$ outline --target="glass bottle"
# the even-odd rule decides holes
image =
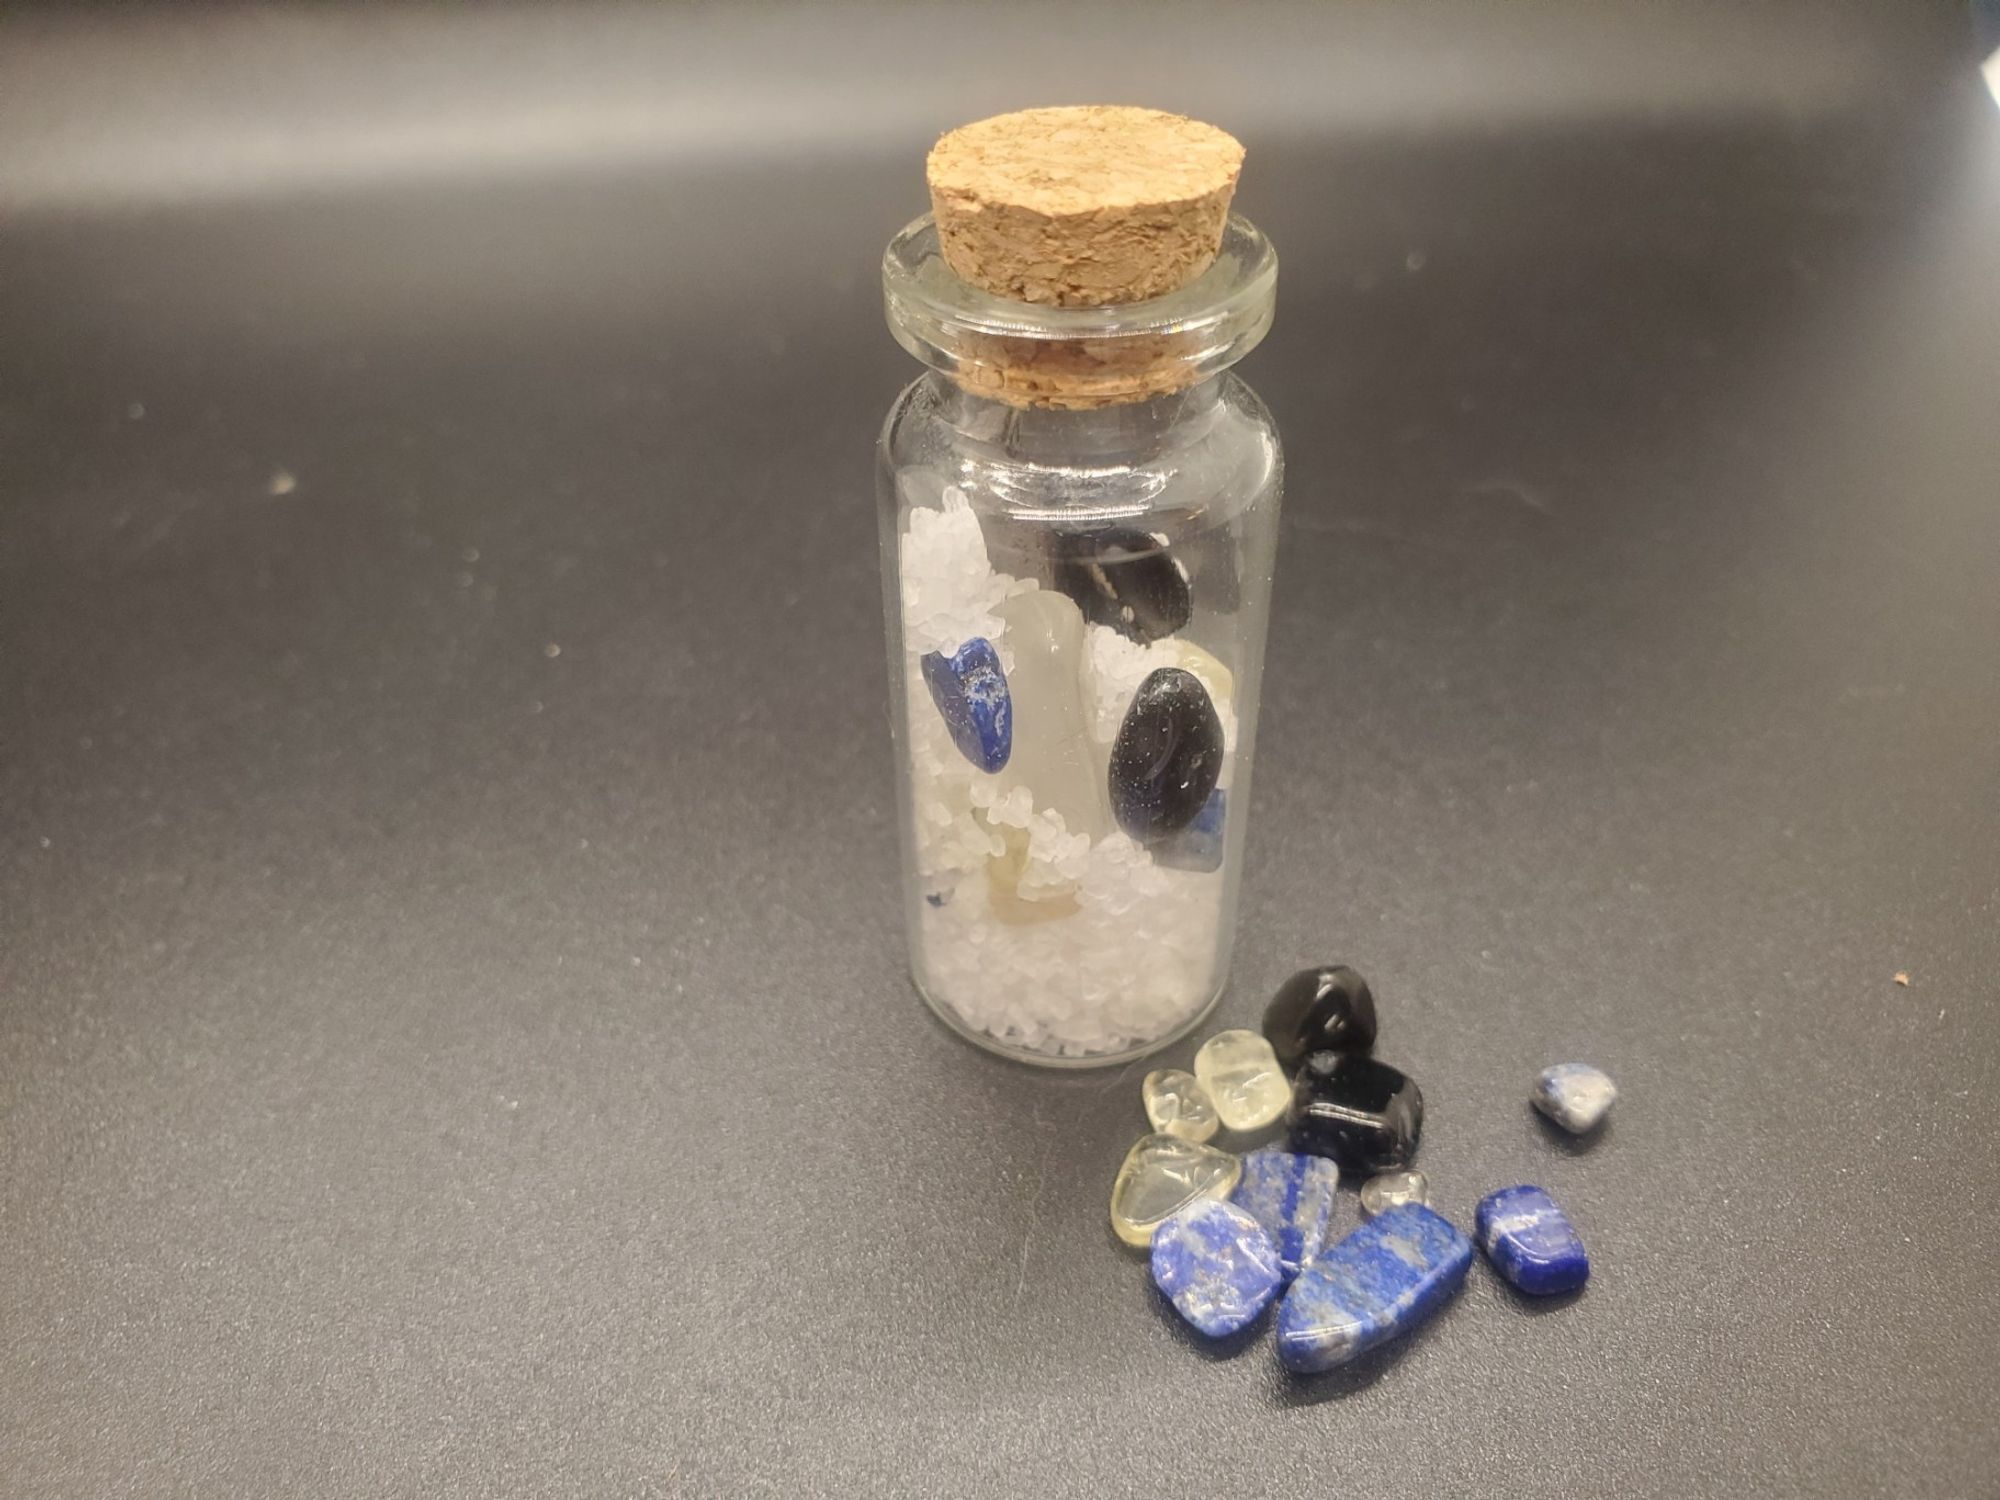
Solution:
[[[1230,368],[1263,337],[1273,314],[1277,258],[1259,230],[1231,215],[1212,265],[1173,293],[1119,306],[1047,307],[997,297],[958,278],[943,260],[929,215],[897,234],[883,260],[887,316],[897,340],[930,368],[895,401],[880,443],[880,516],[906,913],[914,981],[936,1013],[977,1044],[1023,1060],[1067,1067],[1119,1062],[1181,1037],[1210,1011],[1226,980],[1235,922],[1281,487],[1280,442],[1266,408]]]

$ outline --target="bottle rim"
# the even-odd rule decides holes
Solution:
[[[890,241],[881,264],[887,321],[898,342],[918,359],[969,386],[1023,405],[1096,405],[1184,386],[1233,365],[1257,345],[1270,327],[1275,305],[1277,255],[1263,233],[1241,215],[1229,215],[1216,258],[1199,277],[1172,292],[1139,302],[1080,307],[1045,306],[1002,298],[960,279],[944,260],[931,214],[912,221]]]

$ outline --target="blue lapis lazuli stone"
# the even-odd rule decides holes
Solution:
[[[1336,1164],[1319,1157],[1263,1148],[1242,1157],[1242,1174],[1230,1200],[1254,1216],[1274,1241],[1285,1280],[1293,1279],[1326,1245],[1336,1205],[1340,1174]]]
[[[1187,827],[1152,848],[1155,864],[1197,873],[1213,873],[1219,870],[1223,862],[1228,793],[1226,789],[1218,787],[1211,794],[1201,810]]]
[[[1524,1293],[1538,1297],[1576,1291],[1588,1281],[1589,1263],[1585,1248],[1566,1215],[1545,1190],[1529,1184],[1497,1190],[1483,1198],[1477,1207],[1475,1228],[1478,1242],[1498,1273]]]
[[[1150,1264],[1154,1282],[1193,1329],[1210,1338],[1226,1337],[1250,1325],[1268,1304],[1284,1280],[1276,1248],[1258,1221],[1243,1209],[1227,1202],[1205,1198],[1179,1211],[1161,1223],[1152,1239]]]
[[[1547,1068],[1538,1078],[1532,1101],[1537,1109],[1564,1129],[1575,1134],[1584,1134],[1600,1125],[1617,1097],[1616,1085],[1602,1070],[1588,1064],[1564,1063]]]
[[[1323,1252],[1297,1277],[1277,1314],[1277,1347],[1282,1364],[1297,1373],[1318,1373],[1340,1365],[1420,1324],[1461,1289],[1473,1256],[1472,1242],[1448,1221],[1424,1205],[1408,1204],[1389,1209]]]
[[[936,708],[947,725],[955,745],[970,763],[991,774],[1006,766],[1012,750],[1012,702],[1005,672],[991,641],[974,636],[949,657],[940,652],[929,652],[921,658],[922,674]]]

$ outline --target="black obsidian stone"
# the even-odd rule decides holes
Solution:
[[[1110,753],[1108,783],[1112,812],[1120,827],[1133,838],[1145,842],[1166,837],[1190,825],[1204,810],[1219,778],[1224,748],[1222,726],[1213,704],[1199,680],[1183,668],[1159,668],[1144,678],[1127,710]]]
[[[1293,1151],[1333,1159],[1345,1172],[1365,1176],[1406,1166],[1413,1160],[1420,1137],[1423,1110],[1421,1093],[1414,1081],[1398,1070],[1371,1057],[1355,1053],[1319,1052],[1308,1057],[1295,1075],[1293,1098],[1286,1117]]]
[[[1188,576],[1162,536],[1125,528],[1111,528],[1102,531],[1066,534],[1058,538],[1052,568],[1054,585],[1078,604],[1087,621],[1113,628],[1135,641],[1150,642],[1182,629],[1192,616]]]
[[[1263,1030],[1284,1069],[1295,1070],[1308,1055],[1322,1050],[1366,1052],[1372,1048],[1377,1036],[1377,1012],[1369,985],[1360,974],[1342,964],[1303,969],[1280,986],[1264,1013]]]

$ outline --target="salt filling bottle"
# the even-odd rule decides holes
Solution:
[[[932,211],[894,236],[882,263],[888,323],[898,341],[929,368],[893,404],[879,445],[880,513],[905,906],[914,983],[939,1017],[981,1046],[1027,1061],[1068,1067],[1118,1062],[1169,1043],[1202,1021],[1225,984],[1235,923],[1281,488],[1281,446],[1269,413],[1231,368],[1262,339],[1273,314],[1277,259],[1261,232],[1229,209],[1244,151],[1226,132],[1175,115],[1128,107],[1070,107],[1005,114],[946,134],[927,159]]]

